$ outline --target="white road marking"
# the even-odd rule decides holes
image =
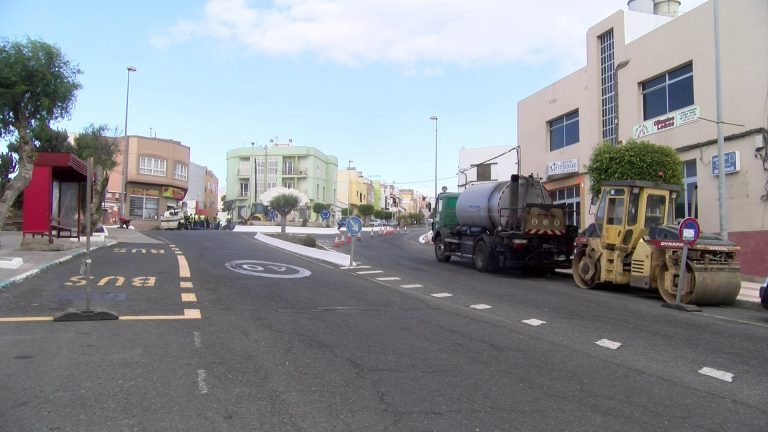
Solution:
[[[699,373],[722,380],[728,382],[732,382],[733,380],[734,374],[722,371],[707,367],[704,367],[698,371]]]
[[[601,339],[601,340],[594,342],[598,345],[609,349],[615,350],[619,348],[622,344],[619,342],[612,341],[605,339]]]
[[[417,284],[407,284],[405,285],[400,285],[401,288],[419,288],[423,287],[423,285]]]
[[[383,281],[387,281],[400,280],[400,278],[398,277],[383,277],[379,278],[376,278],[376,280]]]
[[[547,322],[536,319],[526,319],[528,320],[523,320],[522,322],[532,326],[538,326]]]
[[[199,331],[195,331],[193,332],[194,344],[195,348],[201,348],[202,342],[202,337],[200,332]]]
[[[383,273],[383,270],[370,270],[368,271],[364,271],[356,272],[356,274],[364,275],[365,274],[370,274]]]
[[[437,293],[435,294],[430,294],[431,296],[439,298],[445,297],[449,297],[453,295],[449,293]]]
[[[490,305],[482,304],[477,304],[475,305],[471,305],[470,308],[472,308],[480,310],[492,308],[491,307]]]
[[[207,386],[205,382],[206,376],[206,371],[201,369],[202,370],[197,370],[197,372],[198,390],[200,394],[204,394],[208,392],[208,390]]]
[[[339,267],[339,268],[344,270],[349,269],[359,269],[372,268],[369,266],[364,266],[357,265],[353,266],[347,266]]]
[[[197,302],[196,294],[192,293],[181,293],[181,301],[184,302]]]

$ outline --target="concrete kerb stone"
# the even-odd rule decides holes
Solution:
[[[334,251],[320,250],[296,244],[271,237],[263,233],[257,233],[254,238],[264,243],[290,251],[300,255],[307,256],[331,263],[340,266],[348,266],[350,257],[349,255]]]

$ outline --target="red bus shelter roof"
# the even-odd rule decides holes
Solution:
[[[38,152],[34,166],[48,166],[53,167],[54,176],[62,180],[69,181],[87,181],[87,164],[73,154],[67,153]]]

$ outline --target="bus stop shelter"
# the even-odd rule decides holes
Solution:
[[[53,243],[54,238],[75,238],[80,239],[80,230],[81,222],[84,216],[84,207],[88,174],[86,163],[70,153],[39,152],[35,161],[31,180],[24,192],[22,227],[23,237],[40,235],[48,237],[49,243]]]

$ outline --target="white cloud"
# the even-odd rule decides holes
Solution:
[[[273,0],[270,7],[260,8],[248,4],[246,0],[208,0],[199,20],[181,20],[152,39],[156,46],[167,46],[197,38],[207,38],[240,44],[255,52],[274,56],[308,54],[324,60],[349,65],[377,63],[414,64],[494,64],[515,62],[538,63],[552,61],[569,70],[585,64],[584,46],[586,30],[613,12],[626,7],[626,0],[539,0],[535,1],[501,0]],[[440,73],[438,68],[427,68],[426,73]],[[698,4],[705,0],[693,0],[686,3]]]

